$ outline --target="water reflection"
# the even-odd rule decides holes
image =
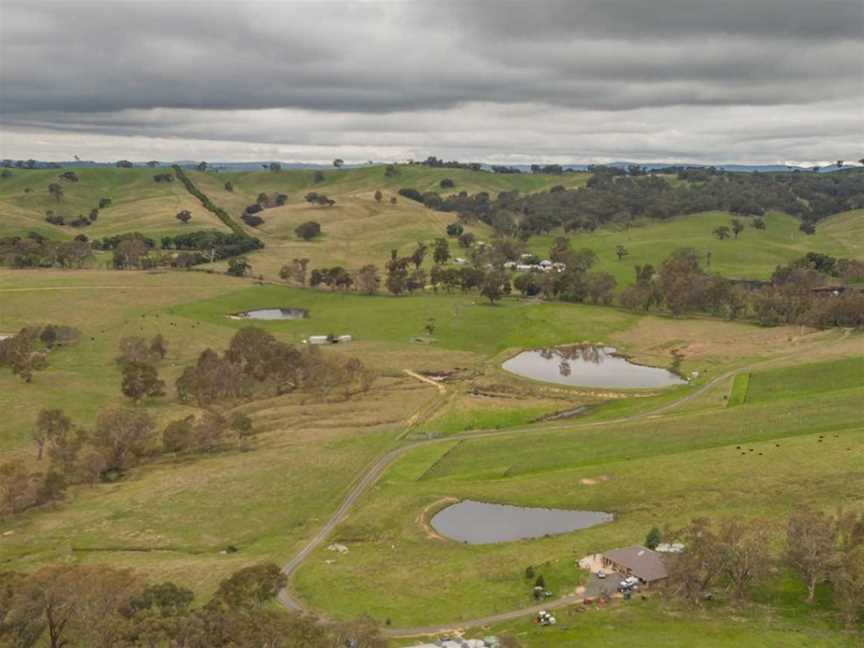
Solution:
[[[521,376],[543,381],[576,386],[619,388],[654,388],[685,384],[685,380],[674,373],[665,369],[634,364],[616,353],[616,349],[612,347],[591,345],[570,345],[522,352],[504,363],[503,369]]]
[[[553,535],[590,527],[614,520],[611,514],[602,512],[526,507],[487,503],[465,500],[442,510],[432,518],[431,525],[440,535],[471,544],[485,544]]]

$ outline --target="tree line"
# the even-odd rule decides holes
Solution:
[[[366,617],[350,622],[322,622],[315,618],[277,609],[274,604],[277,595],[288,583],[276,564],[261,563],[244,567],[220,582],[214,594],[202,605],[195,607],[193,591],[169,581],[151,584],[139,573],[102,564],[59,564],[46,566],[28,573],[0,571],[0,639],[12,646],[27,648],[34,646],[96,648],[120,648],[169,646],[182,648],[382,648],[386,645],[375,623]]]
[[[632,176],[618,170],[596,169],[584,188],[568,189],[559,185],[546,192],[522,194],[517,191],[500,192],[495,198],[485,191],[470,196],[465,192],[444,196],[432,191],[423,193],[411,188],[401,188],[399,193],[432,209],[457,213],[464,222],[481,221],[503,233],[525,238],[561,227],[568,231],[580,230],[591,231],[604,224],[626,224],[638,218],[667,219],[673,216],[718,210],[748,217],[760,217],[771,210],[789,213],[802,221],[802,230],[811,234],[819,221],[835,213],[864,207],[864,171],[855,169],[829,174],[759,173],[747,174],[716,172],[699,181],[686,181],[673,185],[665,178],[653,174]]]
[[[669,574],[668,593],[693,605],[700,605],[722,594],[738,604],[746,601],[757,587],[765,584],[778,567],[794,576],[806,589],[806,602],[813,605],[819,584],[829,583],[834,606],[846,627],[851,630],[864,628],[864,514],[846,511],[829,514],[804,507],[791,514],[785,524],[784,541],[780,547],[772,541],[776,530],[769,522],[734,518],[717,521],[706,518],[696,519],[682,529],[667,535],[684,546],[679,553],[666,554],[666,563]]]
[[[675,316],[691,313],[704,313],[730,320],[748,318],[764,325],[800,324],[816,327],[864,327],[864,292],[853,287],[841,286],[835,295],[833,290],[821,291],[831,275],[819,271],[813,264],[815,258],[825,265],[827,255],[809,255],[787,266],[778,266],[769,282],[739,282],[711,274],[703,268],[698,253],[691,248],[680,248],[674,252],[657,268],[650,264],[634,266],[635,281],[621,292],[619,299],[620,305],[632,310],[664,310]],[[854,260],[834,259],[830,268],[854,280],[864,275],[864,264]]]

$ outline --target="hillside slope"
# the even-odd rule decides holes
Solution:
[[[99,168],[74,170],[80,181],[74,182],[57,179],[62,170],[12,170],[12,176],[0,181],[0,235],[19,234],[28,231],[37,231],[50,238],[67,239],[84,232],[91,239],[134,231],[138,231],[157,238],[165,234],[174,234],[193,229],[214,229],[227,230],[219,220],[203,208],[198,200],[191,196],[179,182],[154,182],[153,175],[172,172],[167,168],[150,169]],[[52,225],[45,221],[46,211],[51,210],[69,221],[80,215],[87,217],[91,210],[98,207],[101,198],[111,198],[111,206],[99,210],[97,222],[82,228]],[[48,186],[53,183],[61,184],[64,194],[60,201],[49,195]],[[192,220],[185,226],[175,218],[182,209],[192,212]]]

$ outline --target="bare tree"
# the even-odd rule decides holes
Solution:
[[[752,520],[746,521],[734,518],[722,521],[718,535],[718,547],[722,562],[722,571],[728,579],[728,588],[735,600],[742,600],[752,584],[759,581],[767,572],[770,555],[769,550],[770,532],[768,527],[762,520]]]
[[[830,576],[836,558],[838,533],[837,522],[833,517],[810,509],[803,509],[793,513],[788,520],[786,547],[782,558],[799,576],[807,588],[807,603],[814,602],[816,586]]]

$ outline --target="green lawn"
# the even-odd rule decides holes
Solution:
[[[850,388],[859,388],[864,386],[864,357],[853,357],[837,361],[813,363],[797,367],[773,369],[756,372],[751,377],[749,389],[746,393],[748,402],[757,402],[781,399],[803,398],[825,392]]]
[[[613,309],[586,305],[559,303],[529,304],[513,299],[504,300],[493,306],[478,296],[457,294],[420,295],[395,298],[387,295],[368,296],[299,289],[277,286],[259,286],[174,308],[170,312],[175,315],[236,328],[244,326],[249,322],[226,319],[226,315],[256,308],[293,307],[309,309],[311,317],[301,320],[255,323],[268,330],[280,332],[296,342],[309,335],[350,333],[358,340],[373,340],[402,345],[409,344],[412,337],[424,335],[427,322],[433,320],[435,344],[443,348],[491,354],[510,348],[547,346],[585,340],[604,341],[610,333],[628,328],[639,319],[639,315]]]
[[[728,400],[727,406],[732,407],[743,404],[747,402],[751,373],[745,372],[736,375],[734,379]]]

